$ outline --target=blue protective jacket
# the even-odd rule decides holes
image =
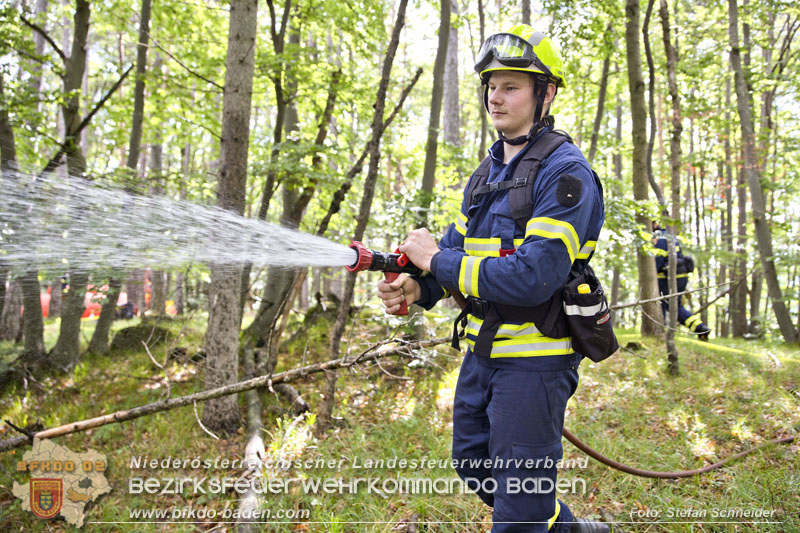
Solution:
[[[432,258],[430,275],[417,278],[421,288],[421,298],[416,302],[428,310],[447,294],[445,287],[456,288],[466,294],[493,302],[519,306],[534,306],[547,301],[566,282],[573,263],[588,262],[594,252],[604,220],[604,205],[599,180],[578,148],[566,141],[542,162],[533,190],[533,212],[523,231],[511,217],[507,189],[481,195],[472,207],[465,193],[460,212],[439,243],[440,251]],[[535,367],[535,357],[574,354],[570,338],[555,339],[544,336],[533,323],[521,321],[502,324],[493,340],[491,358],[481,362],[498,367]],[[523,155],[541,136],[541,132],[507,164],[503,163],[504,142],[497,140],[489,150],[492,163],[488,182],[511,179],[517,163]],[[473,346],[482,322],[479,318],[469,314],[466,335],[468,345]]]
[[[669,254],[668,253],[668,243],[667,239],[669,234],[664,229],[657,229],[654,233],[655,256],[657,275],[658,279],[667,279],[667,271]],[[676,250],[676,258],[679,259],[683,257],[680,241],[675,237],[673,237]],[[677,273],[677,278],[684,278],[689,276],[689,272]]]

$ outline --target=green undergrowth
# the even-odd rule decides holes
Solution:
[[[314,415],[292,419],[272,392],[262,392],[265,443],[268,460],[286,462],[263,472],[273,490],[262,499],[262,530],[327,532],[410,531],[417,521],[416,531],[483,532],[491,528],[491,511],[472,494],[450,493],[440,484],[427,491],[423,481],[456,479],[448,465],[452,432],[452,401],[461,357],[445,345],[427,349],[412,363],[393,358],[339,372],[335,427],[319,440],[313,433]],[[668,377],[663,343],[623,331],[618,337],[626,349],[601,364],[582,363],[579,389],[568,405],[567,426],[575,435],[600,452],[623,463],[647,470],[668,471],[698,469],[774,438],[800,433],[800,353],[778,344],[713,339],[709,344],[679,336],[681,376]],[[800,530],[800,443],[769,446],[711,473],[680,480],[654,480],[624,474],[589,459],[565,439],[564,454],[570,466],[559,473],[577,492],[561,494],[576,515],[615,520],[622,531],[793,531]],[[108,455],[107,475],[113,491],[87,507],[85,531],[232,531],[233,525],[198,515],[214,511],[219,518],[237,509],[239,496],[230,489],[226,495],[194,493],[189,483],[182,494],[131,494],[137,478],[180,478],[241,477],[243,469],[221,463],[242,458],[246,441],[244,432],[215,440],[200,427],[192,406],[53,439],[77,453],[93,449]],[[0,396],[0,417],[22,426],[37,422],[50,427],[160,400],[168,393],[164,375],[143,349],[101,356],[87,355],[69,375],[47,377],[38,385],[12,385]],[[201,361],[190,358],[201,345],[205,316],[190,319],[160,322],[172,333],[169,342],[150,351],[159,364],[173,347],[185,348],[185,352],[167,361],[171,398],[203,389]],[[23,509],[11,490],[13,481],[25,484],[30,475],[16,472],[16,462],[30,446],[0,454],[0,531],[62,531],[75,529],[59,519],[45,523]],[[326,360],[328,320],[324,318],[285,348],[278,370]],[[372,320],[360,319],[344,335],[348,353],[355,354],[398,331],[395,323],[378,326]],[[320,374],[295,385],[314,411],[319,404],[325,380]],[[130,514],[150,510],[173,512],[159,524]],[[417,494],[396,490],[395,479],[423,482]],[[429,319],[439,337],[447,334],[446,316]],[[722,515],[757,511],[772,513],[768,518],[726,517]],[[134,468],[137,457],[159,461],[155,468]],[[188,462],[176,469],[159,464],[164,457]],[[294,525],[277,514],[303,516]],[[115,331],[139,322],[115,322]]]

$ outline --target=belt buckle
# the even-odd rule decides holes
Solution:
[[[470,313],[483,321],[485,319],[489,309],[489,302],[480,298],[470,297]]]

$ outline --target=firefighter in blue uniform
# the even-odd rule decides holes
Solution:
[[[656,253],[655,257],[659,291],[662,296],[670,294],[668,279],[668,233],[654,221],[653,226],[654,233],[653,237]],[[682,296],[678,296],[678,321],[698,336],[700,340],[708,341],[710,328],[702,322],[700,314],[693,314],[682,305]],[[677,260],[676,274],[677,282],[677,291],[682,292],[686,290],[689,277],[693,269],[693,261],[682,253],[680,242],[677,238],[674,238]],[[668,300],[661,300],[662,310],[665,318],[669,308]]]
[[[504,33],[494,34],[483,44],[475,67],[485,88],[484,104],[499,135],[487,158],[469,180],[472,184],[481,169],[486,169],[485,184],[479,192],[468,184],[459,214],[438,244],[424,228],[412,231],[399,249],[428,274],[414,278],[403,275],[393,283],[379,282],[378,291],[389,313],[396,311],[403,300],[429,309],[452,288],[469,295],[470,305],[465,313],[467,353],[462,363],[454,400],[452,456],[458,473],[493,510],[493,532],[559,532],[608,531],[608,525],[574,518],[568,506],[555,497],[556,464],[563,456],[561,440],[567,401],[578,385],[578,366],[583,356],[573,350],[570,336],[548,337],[529,318],[530,310],[545,308],[558,288],[563,287],[572,269],[590,261],[605,217],[601,184],[577,146],[565,141],[540,163],[528,202],[530,216],[521,224],[515,222],[511,186],[519,179],[514,170],[547,139],[553,139],[553,118],[547,113],[557,90],[565,86],[565,73],[560,53],[549,38],[527,25],[517,25]]]

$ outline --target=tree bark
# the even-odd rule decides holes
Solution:
[[[611,54],[609,50],[603,62],[598,99],[597,108],[593,124],[588,159],[590,163],[593,162],[596,154],[600,128],[601,128],[603,120],[604,107],[607,89],[610,66]],[[610,24],[606,30],[610,32],[611,27]]]
[[[223,109],[222,133],[220,142],[221,166],[217,198],[217,206],[239,214],[244,212],[249,142],[249,125],[251,109],[257,24],[257,0],[233,0],[230,5],[230,15]],[[227,265],[215,265],[212,269],[211,292],[214,298],[209,311],[208,327],[204,342],[206,356],[205,383],[207,390],[238,381],[238,362],[241,273],[241,266]],[[203,423],[212,431],[234,433],[241,424],[236,394],[208,402],[203,411]]]
[[[460,120],[459,115],[460,111],[459,92],[458,59],[458,29],[450,24],[448,35],[448,41],[446,49],[446,58],[443,85],[444,111],[443,116],[444,138],[447,143],[456,146],[460,146]],[[458,15],[458,5],[457,0],[450,0],[450,8],[451,18]]]
[[[487,112],[484,108],[483,100],[484,92],[484,88],[481,84],[477,89],[477,100],[479,108],[479,114],[481,122],[480,139],[478,154],[478,161],[480,162],[487,156],[487,146],[488,124]],[[482,0],[478,0],[478,13],[479,19],[480,41],[479,46],[482,46],[485,39],[485,18]]]
[[[22,289],[24,310],[23,317],[23,328],[24,350],[26,357],[30,360],[39,360],[45,353],[45,348],[43,334],[43,328],[44,330],[41,302],[41,291],[38,279],[38,272],[35,270],[27,270],[20,280],[20,284]]]
[[[729,0],[729,36],[731,49],[730,60],[733,68],[744,155],[744,164],[743,171],[750,190],[753,220],[758,248],[763,271],[772,305],[780,330],[786,342],[793,343],[798,341],[798,335],[784,301],[773,257],[771,228],[766,218],[764,198],[756,151],[755,138],[749,95],[741,62],[741,53],[739,48],[738,25],[738,11],[737,0]]]
[[[647,160],[646,116],[639,36],[639,20],[640,10],[638,0],[626,0],[626,48],[629,88],[631,99],[633,154],[632,169],[634,198],[638,202],[646,202],[648,198]],[[649,299],[655,297],[657,292],[655,264],[652,257],[644,253],[640,245],[637,249],[637,263],[639,282],[639,299]],[[661,312],[657,302],[642,307],[642,318],[641,333],[646,336],[660,336],[661,326],[659,318]],[[646,214],[639,212],[636,217],[637,224],[645,231],[651,226]]]
[[[530,0],[521,0],[522,16],[522,23],[525,24],[530,25],[531,21],[531,9]]]
[[[15,280],[11,279],[6,294],[6,300],[0,315],[0,340],[4,340],[14,342],[18,342],[22,335],[21,312],[23,303],[22,290],[19,282]]]
[[[432,201],[437,159],[438,139],[441,115],[444,84],[445,63],[447,56],[448,39],[450,28],[450,0],[440,0],[440,23],[438,39],[438,46],[433,69],[433,86],[431,98],[429,123],[427,137],[425,159],[421,188],[418,194],[417,204],[419,208],[417,226],[424,227],[428,219],[428,211]]]
[[[109,350],[109,335],[111,326],[115,317],[116,305],[119,297],[121,286],[121,280],[117,277],[110,277],[108,284],[108,288],[105,299],[102,305],[101,312],[96,324],[93,334],[88,347],[88,352],[100,355],[106,355]]]
[[[377,179],[380,156],[380,142],[383,131],[383,116],[388,85],[392,66],[399,43],[401,29],[404,25],[407,0],[400,0],[397,16],[382,68],[381,78],[376,97],[369,150],[369,165],[353,240],[361,241],[368,222]],[[330,345],[329,353],[336,358],[341,352],[341,339],[344,333],[355,286],[356,274],[348,271],[343,299],[337,313],[337,318],[330,334]],[[323,400],[320,404],[316,432],[319,436],[331,426],[334,403],[337,377],[335,372],[329,372],[326,376]],[[449,0],[443,0],[446,4],[449,12]],[[440,33],[440,48],[442,45],[442,37]]]
[[[670,139],[671,199],[671,223],[667,226],[669,259],[668,264],[668,280],[670,296],[668,310],[668,319],[665,331],[668,356],[668,370],[671,375],[679,375],[679,365],[677,348],[675,342],[674,335],[678,325],[678,305],[677,268],[677,256],[674,237],[677,233],[677,229],[674,224],[680,217],[681,142],[682,126],[682,118],[680,98],[677,81],[676,71],[678,58],[677,53],[671,42],[669,15],[667,0],[660,0],[660,12],[662,24],[663,40],[667,61],[667,74],[670,97],[672,105],[672,130]]]
[[[64,94],[69,96],[61,107],[65,128],[64,148],[67,160],[67,170],[70,177],[82,177],[85,170],[85,159],[79,145],[79,135],[81,130],[80,97],[86,64],[90,11],[90,3],[86,0],[77,0],[73,20],[73,29],[71,53],[65,62],[65,73],[63,79]],[[60,328],[58,340],[50,353],[51,362],[61,368],[70,368],[77,363],[80,353],[80,322],[84,307],[84,297],[88,280],[88,273],[80,270],[80,265],[71,265],[70,269],[69,290],[62,303]]]
[[[135,180],[135,172],[139,159],[144,113],[145,91],[149,34],[149,27],[151,11],[151,0],[142,0],[140,18],[139,35],[137,47],[136,72],[136,77],[134,91],[134,104],[126,167],[133,171],[130,179]],[[132,190],[130,182],[127,189]]]

